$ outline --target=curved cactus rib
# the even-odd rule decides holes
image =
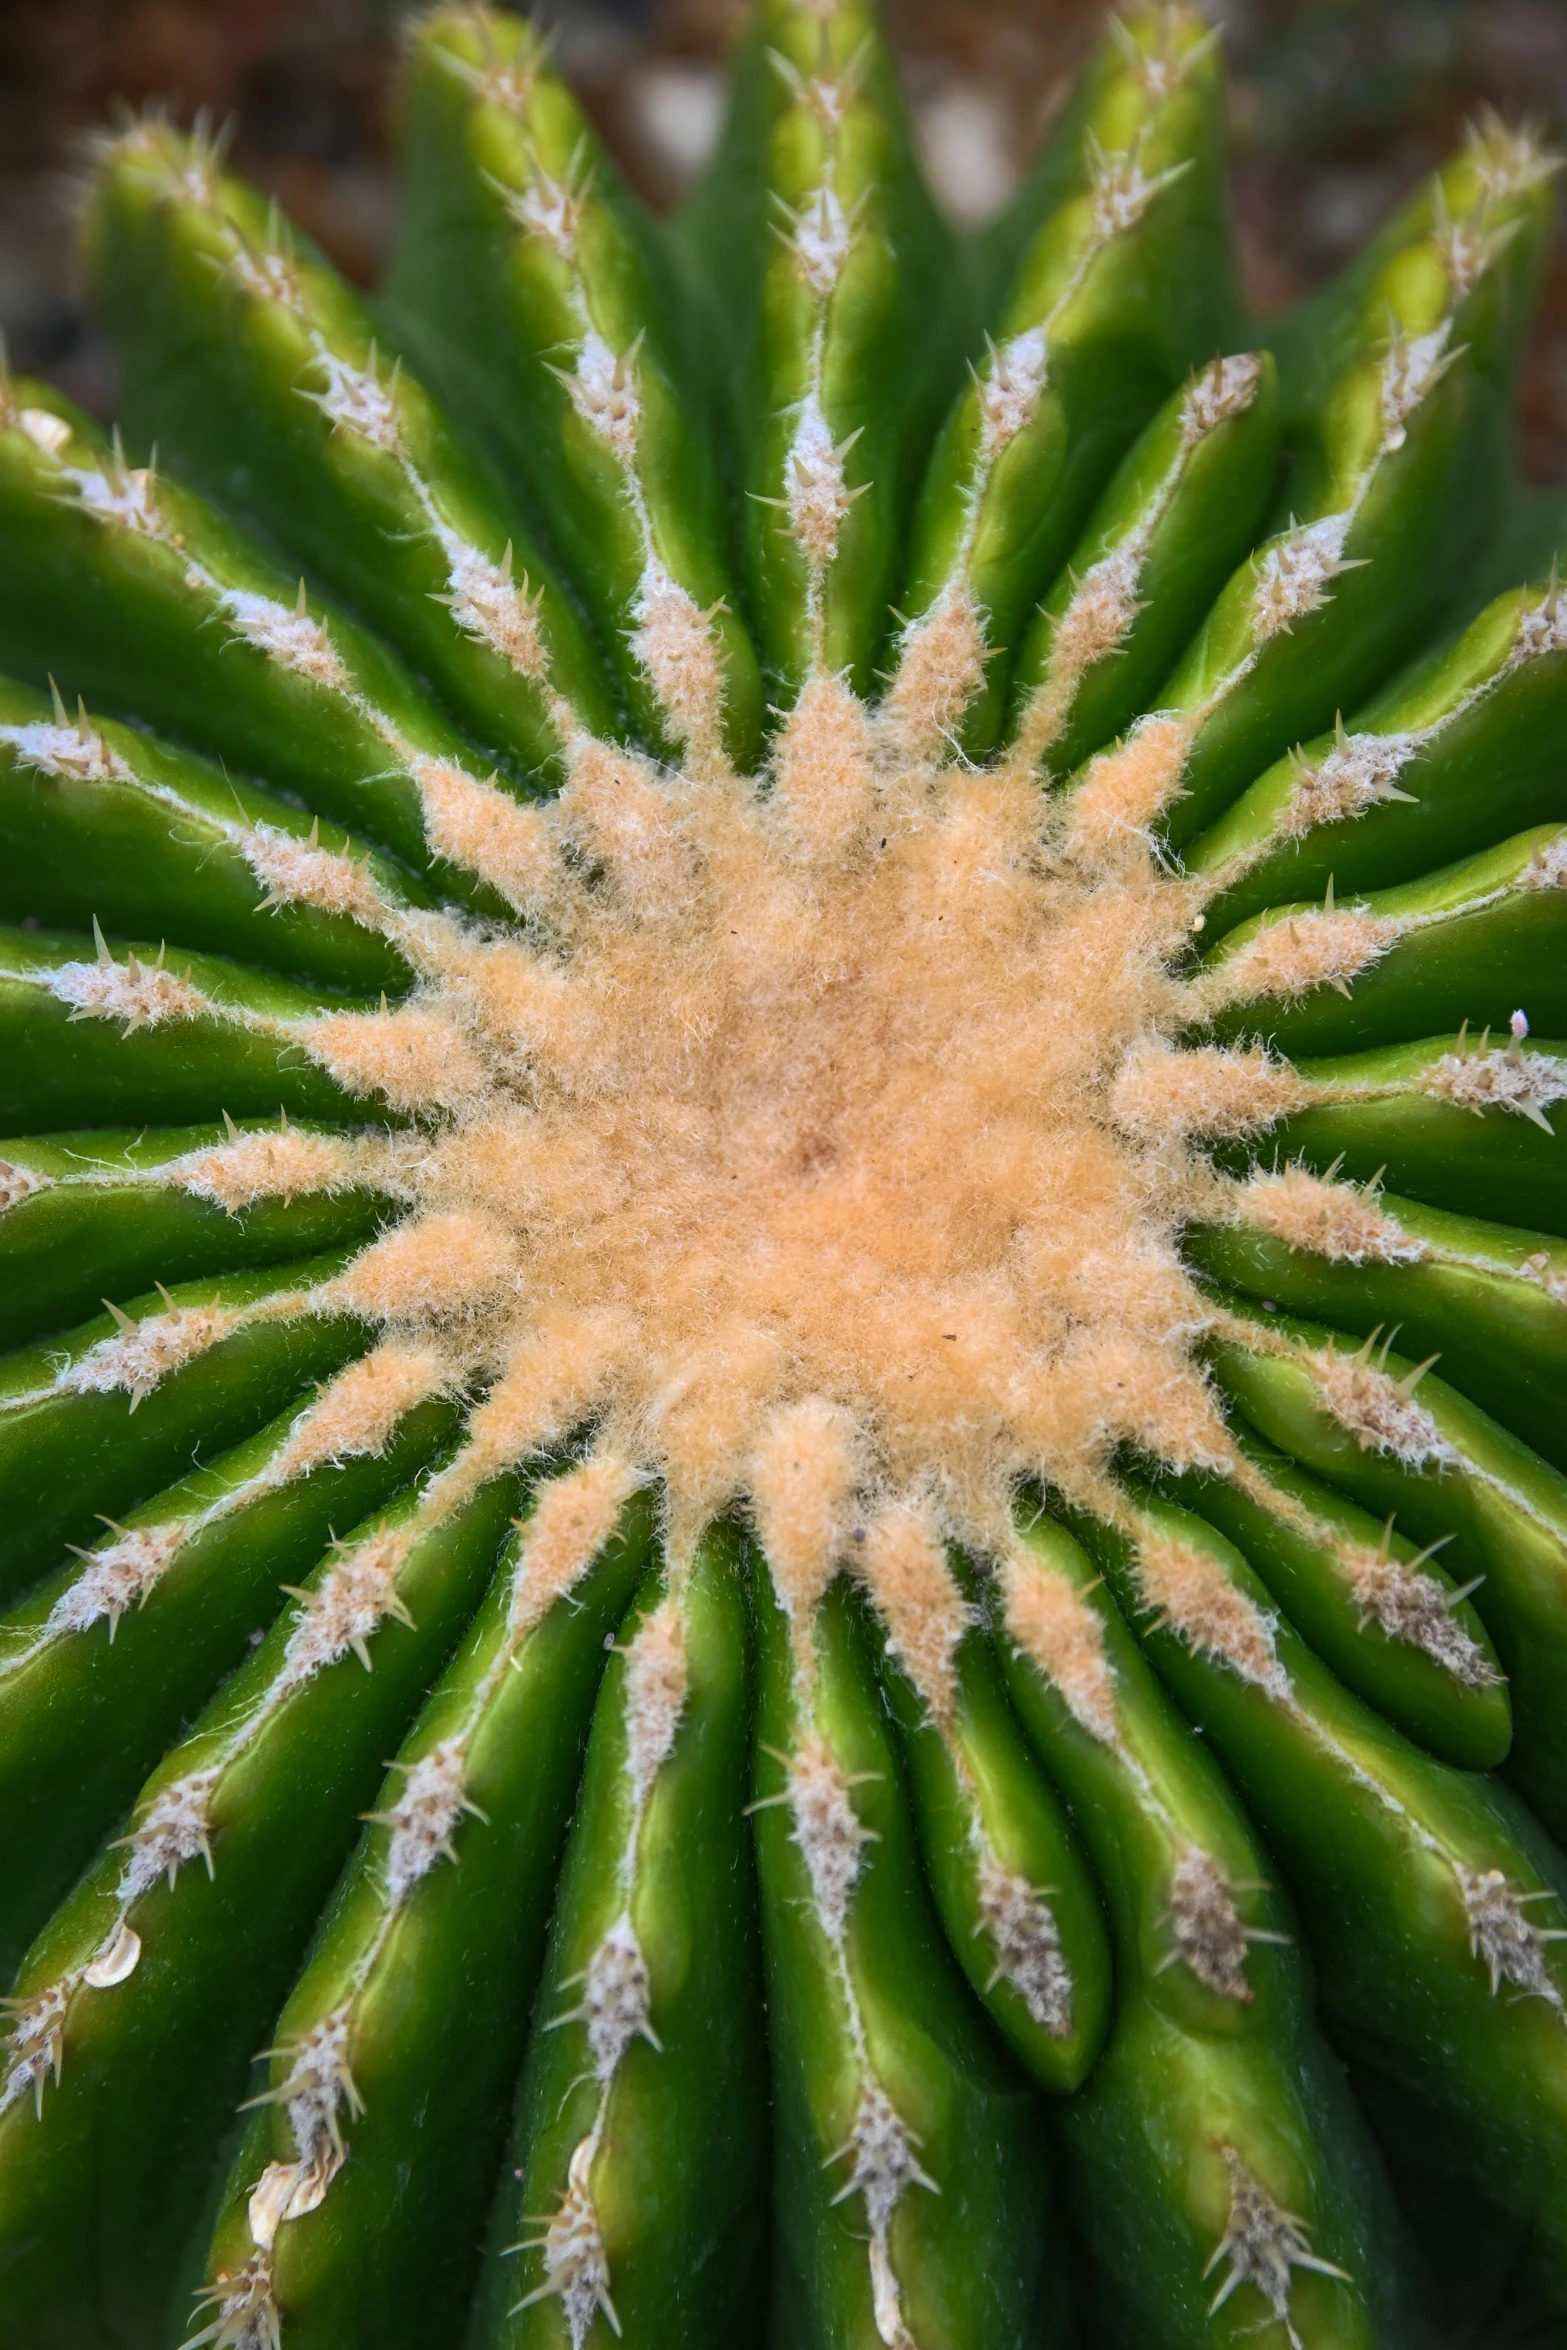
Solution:
[[[319,1397],[302,1397],[261,1432],[106,1527],[92,1547],[39,1583],[0,1620],[0,1779],[6,1792],[0,1842],[8,1966],[13,1964],[182,1722],[278,1610],[279,1585],[308,1571],[337,1525],[351,1525],[404,1485],[452,1435],[458,1407],[445,1399],[418,1400],[421,1387],[372,1353],[323,1386]]]
[[[713,1533],[685,1565],[670,1561],[649,1577],[625,1626],[599,1700],[518,2107],[514,2175],[503,2186],[474,2333],[487,2346],[587,2339],[600,2315],[637,2338],[680,2329],[716,2339],[744,2325],[753,2307],[766,2164],[760,1985],[748,1833],[740,1806],[749,1707],[743,1549],[733,1534]]]
[[[1507,2190],[1543,2238],[1542,2257],[1556,2270],[1561,2262],[1559,2172],[1566,2146],[1567,1970],[1554,1945],[1567,1937],[1567,1872],[1549,1839],[1516,1818],[1500,1790],[1422,1758],[1350,1699],[1282,1621],[1269,1619],[1260,1585],[1224,1539],[1185,1514],[1151,1502],[1129,1547],[1095,1538],[1114,1587],[1138,1623],[1155,1614],[1145,1638],[1163,1673],[1214,1739],[1314,1919],[1319,1946],[1332,1955],[1322,1995],[1332,2013],[1375,2040],[1381,2063],[1404,2081],[1437,2119],[1455,2166],[1480,2176],[1524,2141],[1530,2152]],[[1259,1676],[1228,1626],[1241,1619],[1265,1627],[1272,1672]],[[1411,2032],[1404,1992],[1417,1983],[1423,2026]],[[1443,2031],[1445,2060],[1433,2068],[1425,2051],[1432,2028]]]
[[[1303,465],[1297,514],[1239,569],[1161,695],[1182,716],[1182,756],[1168,779],[1167,828],[1177,846],[1188,842],[1275,756],[1388,673],[1453,597],[1450,569],[1466,557],[1498,500],[1505,459],[1494,438],[1497,410],[1482,388],[1513,373],[1542,247],[1553,161],[1526,140],[1498,130],[1477,137],[1408,209],[1361,301],[1356,337],[1319,395]]]
[[[477,2350],[711,2350],[741,2332],[840,2350],[988,2350],[1071,2338],[1073,2294],[1105,2338],[1170,2349],[1402,2350],[1423,2338],[1403,2221],[1335,2055],[1460,2191],[1527,2234],[1534,2290],[1567,2307],[1562,2075],[1567,1571],[1562,750],[1567,641],[1547,528],[1507,485],[1505,431],[1555,165],[1531,140],[1486,123],[1319,302],[1242,330],[1222,226],[1220,55],[1192,10],[1141,6],[1110,35],[1013,213],[970,248],[937,218],[870,0],[759,0],[715,166],[672,225],[639,213],[528,25],[444,5],[413,32],[404,95],[412,200],[384,299],[354,296],[201,136],[144,120],[104,144],[87,211],[88,264],[125,355],[134,456],[39,384],[0,389],[0,1310],[0,1942],[18,1966],[0,2043],[0,2350],[430,2350],[466,2329]]]
[[[1334,879],[1340,891],[1406,881],[1422,867],[1482,848],[1518,818],[1538,823],[1561,815],[1558,751],[1567,699],[1567,624],[1554,575],[1542,585],[1512,591],[1489,604],[1454,646],[1442,649],[1355,717],[1277,760],[1185,854],[1187,867],[1216,877],[1224,891],[1218,905],[1226,922],[1238,921]]]
[[[542,1488],[456,1658],[410,1731],[275,2032],[268,2086],[250,2101],[258,2116],[239,2153],[210,2257],[208,2296],[220,2305],[239,2277],[250,2300],[302,2340],[341,2341],[343,2328],[409,2321],[416,2305],[430,2326],[461,2304],[478,2244],[473,2212],[493,2163],[510,2067],[495,2061],[497,2037],[516,2055],[541,1953],[550,1890],[604,1641],[647,1544],[646,1509],[626,1511],[625,1472],[606,1461],[588,1463]],[[430,2031],[441,2031],[440,2096],[430,2102]],[[395,2263],[384,2257],[389,2224],[399,2240]],[[410,2129],[420,2147],[417,2166],[406,2160]]]
[[[467,737],[424,699],[392,653],[341,610],[324,608],[225,516],[169,475],[127,465],[121,452],[46,387],[7,381],[0,388],[0,499],[17,565],[0,590],[0,640],[8,666],[44,687],[52,676],[129,716],[144,717],[201,750],[302,794],[325,813],[353,822],[420,870],[434,861],[442,886],[472,896],[475,855],[484,855],[488,904],[527,901],[537,858],[528,813],[491,777]]]
[[[949,1571],[927,1527],[910,1511],[894,1508],[867,1529],[864,1569],[888,1638],[881,1678],[901,1729],[916,1831],[938,1909],[959,1963],[1021,2061],[1042,2087],[1059,2092],[1080,2086],[1099,2051],[1107,2020],[1109,1964],[1097,1897],[1070,1823],[1037,1773],[1001,1689],[982,1617],[962,1604],[968,1578],[956,1570],[956,1595],[939,1590]]]
[[[146,2332],[159,2323],[173,2268],[208,2189],[208,2174],[244,2085],[244,2065],[293,1967],[373,1784],[379,1754],[454,1640],[488,1574],[515,1497],[497,1485],[448,1526],[420,1535],[414,1505],[401,1502],[329,1553],[286,1614],[143,1789],[127,1833],[94,1864],[24,1958],[13,1995],[0,2128],[6,2315],[46,2339],[102,2329],[106,2307]],[[155,2159],[130,2174],[98,2165],[94,2146],[127,2128],[149,2130]],[[55,2267],[65,2245],[77,2246],[67,2295]]]
[[[1038,2118],[987,2035],[947,1951],[919,1867],[897,1756],[881,1713],[866,1628],[841,1584],[810,1614],[811,1594],[776,1565],[758,1607],[758,1862],[774,2057],[779,2267],[773,2287],[778,2320],[828,2337],[916,2343],[930,2322],[977,2342],[1016,2334],[1031,2309],[1061,2324],[1046,2277],[1048,2192]],[[852,2204],[864,2216],[858,2226],[842,2224],[840,2207]]]
[[[810,674],[824,670],[866,691],[888,635],[888,603],[929,432],[962,353],[964,296],[951,238],[924,189],[882,26],[867,0],[821,10],[806,0],[765,0],[737,60],[730,114],[712,169],[690,199],[679,228],[705,318],[707,348],[732,410],[736,474],[748,504],[741,535],[743,576],[763,664],[793,698]]]
[[[1213,360],[1173,394],[1127,453],[1024,639],[1011,690],[1020,715],[1009,759],[1033,772],[1047,756],[1051,772],[1065,776],[1139,714],[1227,573],[1227,556],[1248,541],[1272,486],[1279,445],[1277,373],[1269,353],[1250,352]]]
[[[242,513],[316,565],[430,677],[479,739],[527,773],[550,768],[584,722],[607,732],[612,715],[576,611],[506,505],[451,439],[434,404],[399,362],[381,362],[371,320],[321,261],[297,248],[257,196],[221,175],[210,152],[154,123],[135,127],[104,154],[84,230],[89,266],[126,355],[131,414],[153,409],[183,465]],[[183,353],[172,377],[160,364],[170,341]]]
[[[10,1139],[0,1146],[0,1196],[4,1197],[6,1296],[0,1306],[0,1327],[9,1343],[25,1342],[79,1319],[108,1292],[121,1298],[146,1293],[156,1277],[176,1282],[206,1273],[290,1260],[371,1237],[396,1189],[395,1159],[379,1138],[281,1122],[241,1126],[229,1116],[221,1125],[128,1134],[105,1130]]]
[[[723,530],[720,483],[667,261],[529,26],[446,9],[424,21],[404,87],[406,205],[386,301],[437,387],[544,512],[625,678],[637,724],[648,738],[708,767],[723,748],[744,766],[754,757],[761,721],[757,660],[735,611]]]
[[[1099,2255],[1103,2292],[1120,2330],[1141,2324],[1153,2339],[1204,2339],[1203,2323],[1241,2289],[1248,2319],[1347,2343],[1376,2341],[1397,2293],[1398,2239],[1348,2097],[1329,2088],[1328,2063],[1313,2033],[1294,1917],[1264,1876],[1260,1847],[1211,1758],[1188,1744],[1081,1550],[1061,1528],[1038,1519],[1017,1536],[1004,1576],[1002,1652],[1009,1684],[1030,1736],[1075,1805],[1107,1892],[1117,1963],[1116,2011],[1107,2052],[1082,2094],[1062,2107],[1059,2128],[1076,2225]],[[1264,1638],[1238,1669],[1267,1685],[1277,1668]],[[1134,2224],[1148,2229],[1149,2249],[1132,2261],[1126,2235]],[[1138,2182],[1132,2203],[1106,2190],[1121,2170]]]
[[[1067,555],[1085,504],[1177,376],[1229,339],[1233,301],[1216,189],[1218,79],[1211,33],[1194,9],[1142,13],[1124,39],[1109,38],[1088,109],[1075,132],[1076,170],[1023,255],[984,360],[943,427],[924,486],[904,602],[908,613],[889,699],[915,746],[928,753],[952,737],[976,751],[994,746],[1006,704],[1005,669],[1031,605]],[[1215,379],[1219,406],[1240,402],[1244,370],[1234,365]]]

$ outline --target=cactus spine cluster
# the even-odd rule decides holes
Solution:
[[[1567,2300],[1567,1220],[1567,682],[1551,513],[1513,478],[1509,404],[1548,230],[1553,162],[1528,136],[1483,123],[1339,284],[1279,322],[1245,321],[1226,250],[1220,57],[1194,10],[1159,5],[1114,22],[1030,182],[983,238],[960,242],[927,197],[871,0],[757,0],[713,167],[672,223],[634,204],[524,21],[439,7],[409,40],[400,243],[368,305],[197,135],[147,119],[104,142],[83,212],[87,267],[123,359],[123,439],[34,382],[0,397],[0,1373],[0,2350],[730,2350],[1008,2350],[1062,2343],[1382,2350],[1429,2341],[1437,2317],[1410,2214],[1445,2193],[1558,2312]]]

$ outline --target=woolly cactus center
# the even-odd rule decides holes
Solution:
[[[1161,877],[1139,839],[1110,872],[1065,841],[1036,787],[1016,776],[914,767],[891,756],[867,718],[834,688],[809,696],[765,782],[666,780],[593,749],[554,810],[554,881],[528,949],[507,938],[463,960],[451,991],[491,1076],[433,1151],[421,1179],[426,1220],[397,1240],[412,1289],[483,1300],[490,1346],[504,1358],[547,1331],[549,1372],[610,1420],[612,1440],[667,1477],[677,1511],[701,1512],[743,1487],[758,1428],[780,1404],[824,1398],[853,1420],[864,1477],[898,1493],[939,1484],[958,1521],[981,1526],[1019,1470],[1040,1468],[1082,1492],[1126,1435],[1180,1460],[1223,1442],[1188,1354],[1203,1312],[1173,1247],[1201,1170],[1158,1126],[1126,1119],[1126,1072],[1173,1023],[1179,992],[1165,965],[1191,919],[1182,887]]]

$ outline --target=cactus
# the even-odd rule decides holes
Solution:
[[[196,134],[138,120],[101,145],[83,210],[87,271],[123,359],[123,440],[35,382],[0,389],[0,1133],[0,1937],[13,1978],[0,2063],[0,2350],[726,2350],[996,2350],[1084,2342],[1384,2350],[1432,2338],[1421,2215],[1459,2209],[1471,2259],[1517,2260],[1543,2307],[1567,2304],[1567,1306],[1566,1045],[1567,694],[1555,509],[1514,479],[1509,406],[1548,230],[1552,160],[1527,136],[1484,122],[1339,283],[1281,321],[1247,324],[1226,253],[1220,57],[1191,8],[1145,6],[1112,26],[1034,174],[994,228],[960,242],[927,196],[872,0],[756,0],[716,161],[668,224],[634,204],[526,22],[461,5],[422,18],[405,60],[405,208],[388,282],[367,304]]]

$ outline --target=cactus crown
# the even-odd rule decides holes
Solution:
[[[1322,2025],[1364,2066],[1382,2126],[1528,2236],[1534,2288],[1567,2299],[1567,1777],[1567,1252],[1554,1107],[1566,1093],[1563,960],[1567,651],[1549,508],[1513,480],[1507,409],[1547,231],[1553,159],[1488,121],[1338,285],[1281,322],[1243,319],[1225,241],[1220,57],[1195,9],[1158,5],[1113,22],[1033,179],[985,236],[960,244],[924,192],[881,28],[867,0],[758,0],[712,171],[669,224],[633,204],[527,23],[458,5],[417,24],[405,67],[406,212],[390,278],[369,306],[196,134],[147,119],[103,142],[83,218],[89,271],[124,358],[125,442],[35,384],[0,391],[0,819],[7,846],[0,1261],[15,1278],[0,1369],[0,1938],[17,1970],[0,2084],[0,2343],[275,2349],[761,2340],[913,2350],[1062,2340],[1069,2264],[1106,2341],[1390,2346],[1419,2334],[1414,2256]],[[1078,2258],[1054,2230],[1049,2141]]]

